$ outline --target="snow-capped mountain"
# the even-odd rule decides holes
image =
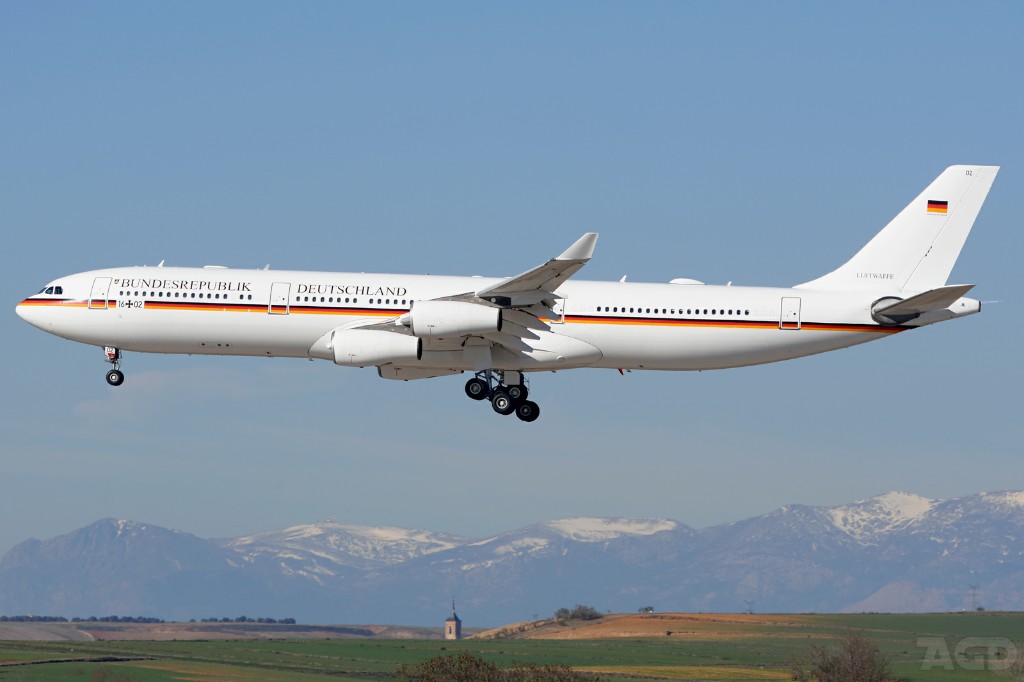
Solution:
[[[899,492],[892,492],[879,496],[826,510],[834,526],[860,542],[866,543],[879,541],[893,532],[901,529],[925,516],[935,506],[936,501],[909,493]]]
[[[208,540],[146,524],[106,519],[58,538],[22,542],[0,560],[0,614],[41,613],[70,616],[121,614],[180,619],[246,614],[296,618],[304,622],[382,622],[431,625],[446,617],[453,596],[466,624],[493,625],[551,614],[558,607],[584,603],[602,610],[631,611],[648,604],[661,611],[738,611],[750,604],[759,611],[902,611],[1024,608],[1024,492],[985,493],[947,500],[932,500],[902,491],[834,507],[790,505],[744,521],[697,530],[668,519],[570,518],[549,521],[478,540],[421,530],[326,523],[305,525],[228,540]]]
[[[399,564],[417,557],[452,548],[467,542],[466,538],[434,532],[393,527],[376,527],[341,524],[331,522],[296,526],[225,541],[222,545],[241,554],[250,562],[269,559],[278,560],[285,569],[312,577],[333,575],[338,565],[364,569]]]

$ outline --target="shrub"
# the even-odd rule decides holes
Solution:
[[[531,665],[508,668],[500,668],[493,664],[468,654],[459,654],[455,656],[442,656],[433,658],[414,666],[401,665],[397,671],[400,680],[407,682],[415,681],[420,682],[599,682],[600,678],[591,674],[576,672],[567,667],[554,665],[538,666]]]
[[[818,682],[906,682],[901,678],[893,677],[889,669],[890,661],[886,656],[880,654],[873,640],[854,635],[845,638],[838,647],[811,646],[809,654],[811,668],[807,671],[803,662],[797,659],[790,660],[791,679],[803,682],[814,680]]]

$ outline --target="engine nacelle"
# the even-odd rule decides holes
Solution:
[[[422,338],[457,337],[469,334],[482,334],[500,331],[502,326],[501,309],[469,302],[424,300],[415,302],[410,312],[404,317],[403,322],[409,325],[414,336]]]
[[[384,364],[416,361],[422,357],[422,340],[416,337],[394,332],[374,330],[349,329],[333,332],[332,345],[335,363],[343,366],[360,367],[375,366]]]

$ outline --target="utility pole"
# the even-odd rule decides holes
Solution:
[[[979,585],[973,584],[975,585],[968,585],[970,591],[971,607],[973,611],[977,611],[978,607],[977,590],[978,592]]]

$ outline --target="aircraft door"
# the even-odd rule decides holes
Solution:
[[[280,314],[285,315],[289,313],[290,283],[276,282],[272,283],[270,299],[268,309],[268,314]]]
[[[788,329],[797,330],[801,328],[801,298],[797,297],[782,297],[781,302],[780,329]]]
[[[112,279],[109,277],[98,277],[94,279],[91,291],[88,307],[91,309],[106,309],[108,306],[108,299],[109,289]]]

